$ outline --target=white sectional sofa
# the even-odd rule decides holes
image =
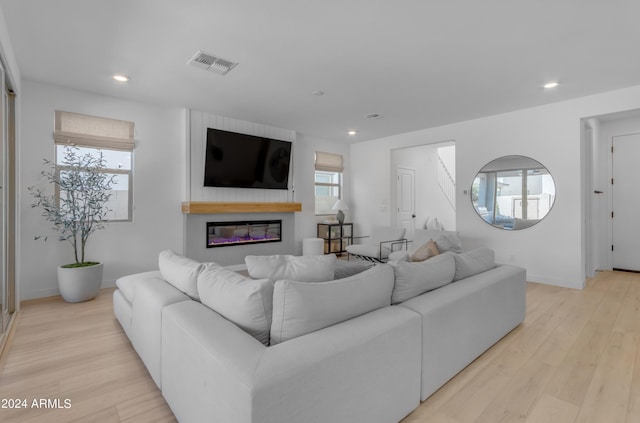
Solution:
[[[210,422],[257,423],[318,422],[397,422],[488,348],[522,322],[525,312],[525,270],[514,266],[492,264],[493,253],[485,250],[458,254],[447,253],[422,263],[390,262],[338,280],[322,282],[259,279],[243,280],[214,265],[205,265],[174,256],[183,277],[160,262],[160,271],[142,273],[118,279],[113,311],[178,420],[183,423]],[[293,269],[299,272],[299,264],[295,260],[282,262],[283,266],[261,262],[261,271],[282,276]],[[243,301],[215,302],[236,289],[241,289]],[[425,276],[440,287],[416,295]],[[250,303],[245,312],[253,317],[248,321],[236,313]],[[270,340],[263,337],[265,324],[270,330]],[[270,294],[273,301],[262,308]],[[253,276],[260,276],[254,265]],[[391,306],[392,298],[401,301]]]

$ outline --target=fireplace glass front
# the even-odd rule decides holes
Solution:
[[[244,221],[222,222],[207,222],[207,248],[222,247],[227,246],[269,242],[280,242],[282,234],[282,220],[262,220],[260,221]]]

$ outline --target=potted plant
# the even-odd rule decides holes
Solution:
[[[85,254],[87,242],[92,234],[104,228],[106,214],[111,211],[107,206],[115,176],[104,173],[106,160],[100,150],[95,153],[80,153],[80,149],[74,146],[64,147],[64,153],[59,165],[45,158],[44,162],[46,169],[41,172],[42,176],[53,185],[58,195],[50,195],[36,187],[28,187],[35,200],[32,206],[43,209],[42,216],[53,224],[52,229],[58,232],[59,241],[68,241],[73,248],[75,262],[58,267],[57,271],[59,290],[64,299],[69,302],[79,302],[92,299],[97,295],[102,281],[103,263],[87,260]],[[47,240],[46,236],[36,236],[35,239]]]

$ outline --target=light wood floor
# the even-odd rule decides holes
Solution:
[[[640,274],[604,272],[588,282],[586,290],[580,291],[529,283],[527,294],[527,316],[525,322],[475,361],[421,405],[403,423],[523,422],[528,423],[640,422]],[[111,290],[104,290],[96,300],[79,304],[67,304],[58,298],[24,304],[14,342],[0,380],[0,399],[27,399],[30,407],[33,399],[58,399],[71,401],[71,409],[0,409],[0,422],[175,422],[174,418],[113,316],[111,304]]]

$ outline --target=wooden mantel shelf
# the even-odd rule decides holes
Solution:
[[[182,212],[186,214],[201,214],[224,213],[244,213],[295,212],[299,212],[303,209],[301,203],[293,202],[202,202],[192,201],[192,202],[182,202]]]

